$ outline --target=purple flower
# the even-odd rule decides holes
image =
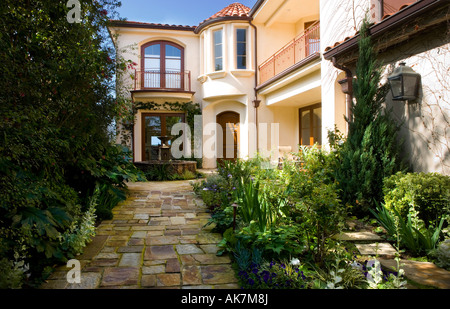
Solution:
[[[253,286],[255,282],[254,281],[254,280],[250,278],[248,281],[249,284]]]
[[[264,272],[263,270],[263,274],[262,272],[264,282],[267,283],[270,278],[270,271],[269,273],[266,269]]]

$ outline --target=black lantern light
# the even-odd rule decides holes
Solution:
[[[393,74],[388,77],[393,97],[393,100],[403,100],[401,101],[410,100],[415,100],[418,96],[419,87],[421,75],[413,71],[410,67],[406,66],[404,62],[403,62],[394,70]]]

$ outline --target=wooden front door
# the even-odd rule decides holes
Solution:
[[[240,118],[239,114],[235,112],[228,111],[220,114],[216,116],[216,122],[221,126],[223,134],[222,142],[218,141],[218,158],[217,160],[219,164],[225,160],[230,160],[234,161],[238,158],[239,136],[239,128]],[[220,149],[221,145],[223,147]]]

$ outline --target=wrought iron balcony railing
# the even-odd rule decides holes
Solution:
[[[259,83],[261,84],[299,62],[307,57],[320,51],[320,22],[317,22],[278,51],[259,66],[260,79]]]
[[[190,71],[174,71],[146,70],[142,71],[136,70],[135,75],[134,86],[135,90],[148,90],[183,91],[191,91],[191,76]]]

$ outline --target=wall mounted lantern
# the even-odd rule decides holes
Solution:
[[[410,67],[406,66],[403,61],[394,71],[388,78],[393,97],[393,100],[399,100],[406,101],[415,100],[418,96],[421,75],[413,71]]]

